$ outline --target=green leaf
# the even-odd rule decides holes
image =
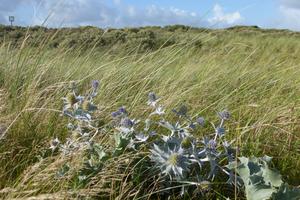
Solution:
[[[69,172],[70,168],[68,164],[64,164],[59,170],[57,173],[58,178],[59,177],[63,177],[64,176]]]
[[[283,182],[281,178],[281,176],[278,171],[272,170],[271,170],[267,167],[269,166],[264,166],[266,167],[262,170],[263,174],[262,175],[266,184],[271,185],[274,187],[280,187]]]
[[[94,151],[95,151],[97,155],[99,160],[102,161],[104,161],[108,159],[108,156],[105,152],[103,148],[100,144],[94,144]]]
[[[129,143],[130,142],[130,138],[128,138],[119,133],[118,133],[114,135],[115,143],[115,150],[113,154],[115,155],[113,156],[117,156],[123,153],[125,149]]]
[[[276,194],[278,192],[278,188],[282,185],[281,175],[275,170],[273,170],[268,167],[268,163],[272,158],[266,156],[262,158],[251,157],[253,158],[239,157],[240,164],[235,168],[237,172],[242,179],[244,183],[247,200],[266,200],[270,199],[272,195]],[[288,193],[283,193],[288,189],[282,189],[281,187],[281,191],[280,195],[283,196],[282,199],[289,199]],[[228,167],[232,167],[233,163],[232,165]]]
[[[289,184],[282,184],[277,193],[275,193],[272,195],[272,199],[277,200],[299,200],[300,198],[300,189],[298,188],[292,188],[287,185]]]
[[[271,198],[272,193],[276,191],[276,189],[260,184],[256,185],[254,185],[248,186],[246,190],[246,194],[247,200],[267,200]]]

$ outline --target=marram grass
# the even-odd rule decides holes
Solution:
[[[75,198],[79,193],[81,197],[102,193],[104,198],[134,199],[136,193],[145,188],[146,183],[139,185],[126,181],[135,168],[126,168],[129,162],[133,162],[134,158],[146,156],[143,152],[133,155],[123,155],[117,160],[109,160],[103,171],[93,178],[91,185],[73,194],[71,189],[72,177],[65,177],[61,182],[52,177],[63,166],[64,158],[54,156],[40,162],[38,157],[43,149],[49,148],[51,139],[57,137],[63,141],[69,135],[66,126],[68,120],[61,116],[63,102],[62,98],[67,95],[71,82],[76,80],[80,94],[88,89],[91,80],[101,80],[99,92],[93,103],[99,106],[99,123],[108,124],[112,119],[107,115],[121,106],[125,106],[132,116],[143,117],[147,108],[146,102],[148,93],[152,91],[162,97],[162,103],[169,109],[185,104],[193,117],[204,115],[207,121],[215,121],[216,112],[224,109],[231,110],[231,120],[227,123],[228,137],[240,150],[240,156],[257,156],[268,155],[273,157],[273,164],[281,173],[286,181],[295,186],[299,185],[300,175],[300,124],[300,42],[298,34],[263,32],[258,31],[254,34],[225,30],[227,31],[193,32],[183,33],[193,39],[174,44],[164,48],[140,52],[138,45],[127,49],[120,45],[122,52],[112,53],[118,45],[101,51],[93,48],[84,51],[62,47],[49,49],[41,43],[38,47],[27,46],[26,39],[17,47],[12,47],[8,41],[2,41],[0,49],[0,98],[1,104],[0,129],[1,133],[0,158],[0,197],[6,198],[61,199]],[[70,160],[75,169],[82,164],[79,153]],[[220,199],[225,198],[222,194],[223,182],[213,188]],[[157,188],[160,183],[153,177],[148,178],[153,181],[149,188]],[[207,131],[205,129],[196,133],[195,137],[203,137]],[[101,190],[105,184],[110,184],[110,190]],[[194,45],[198,40],[203,45],[199,48]],[[49,37],[44,43],[50,43],[53,38]],[[100,138],[105,142],[109,138]],[[175,117],[170,114],[169,118]]]

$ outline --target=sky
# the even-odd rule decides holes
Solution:
[[[180,24],[198,27],[221,28],[239,25],[256,25],[263,28],[269,28],[288,29],[300,31],[300,0],[0,0],[0,24],[9,24],[8,16],[15,16],[14,25],[27,26],[41,25],[49,27],[73,27],[90,25],[103,28],[114,27],[118,28],[123,27],[152,26],[162,26],[174,24]]]

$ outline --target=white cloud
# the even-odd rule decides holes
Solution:
[[[224,11],[222,7],[218,4],[216,4],[213,9],[213,16],[207,20],[212,24],[216,24],[220,26],[232,25],[237,23],[241,21],[242,20],[242,16],[241,15],[238,11],[231,13],[224,13]]]
[[[280,15],[278,20],[277,21],[278,27],[276,28],[288,28],[294,30],[300,30],[300,20],[299,22],[300,16],[300,1],[298,0],[279,0],[279,9]]]
[[[134,26],[157,25],[180,24],[184,24],[197,26],[204,25],[204,23],[196,13],[172,7],[168,8],[164,8],[153,5],[143,8],[138,8],[131,5],[125,5],[120,1],[115,2],[114,6],[108,6],[105,2],[105,0],[73,0],[72,3],[68,2],[53,8],[53,4],[44,5],[47,10],[53,9],[53,13],[49,21],[48,25],[60,24],[62,21],[65,26],[87,25],[87,24],[104,27],[113,27]]]
[[[289,8],[300,9],[300,1],[298,0],[279,0],[279,1],[281,5],[281,6]]]
[[[110,22],[112,16],[114,16],[116,11],[112,8],[106,5],[104,0],[78,0],[66,1],[68,0],[61,1],[51,0],[43,1],[43,2],[40,8],[35,17],[35,24],[39,23],[45,20],[49,16],[48,20],[47,20],[46,24],[50,26],[61,26],[59,25],[67,26],[90,25],[97,25],[101,26]]]
[[[184,24],[188,25],[197,26],[204,25],[205,23],[201,18],[200,16],[199,16],[195,13],[173,7],[167,8],[163,8],[153,5],[152,5],[140,11],[139,16],[142,20],[140,25],[158,25],[179,24]]]

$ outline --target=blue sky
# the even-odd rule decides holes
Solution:
[[[0,24],[8,24],[8,15],[14,15],[16,19],[15,24],[24,26],[43,25],[50,27],[71,26],[79,26],[90,25],[102,27],[124,27],[154,25],[182,24],[201,27],[222,28],[237,25],[256,25],[266,28],[285,28],[300,31],[300,4],[300,0],[0,0]]]

